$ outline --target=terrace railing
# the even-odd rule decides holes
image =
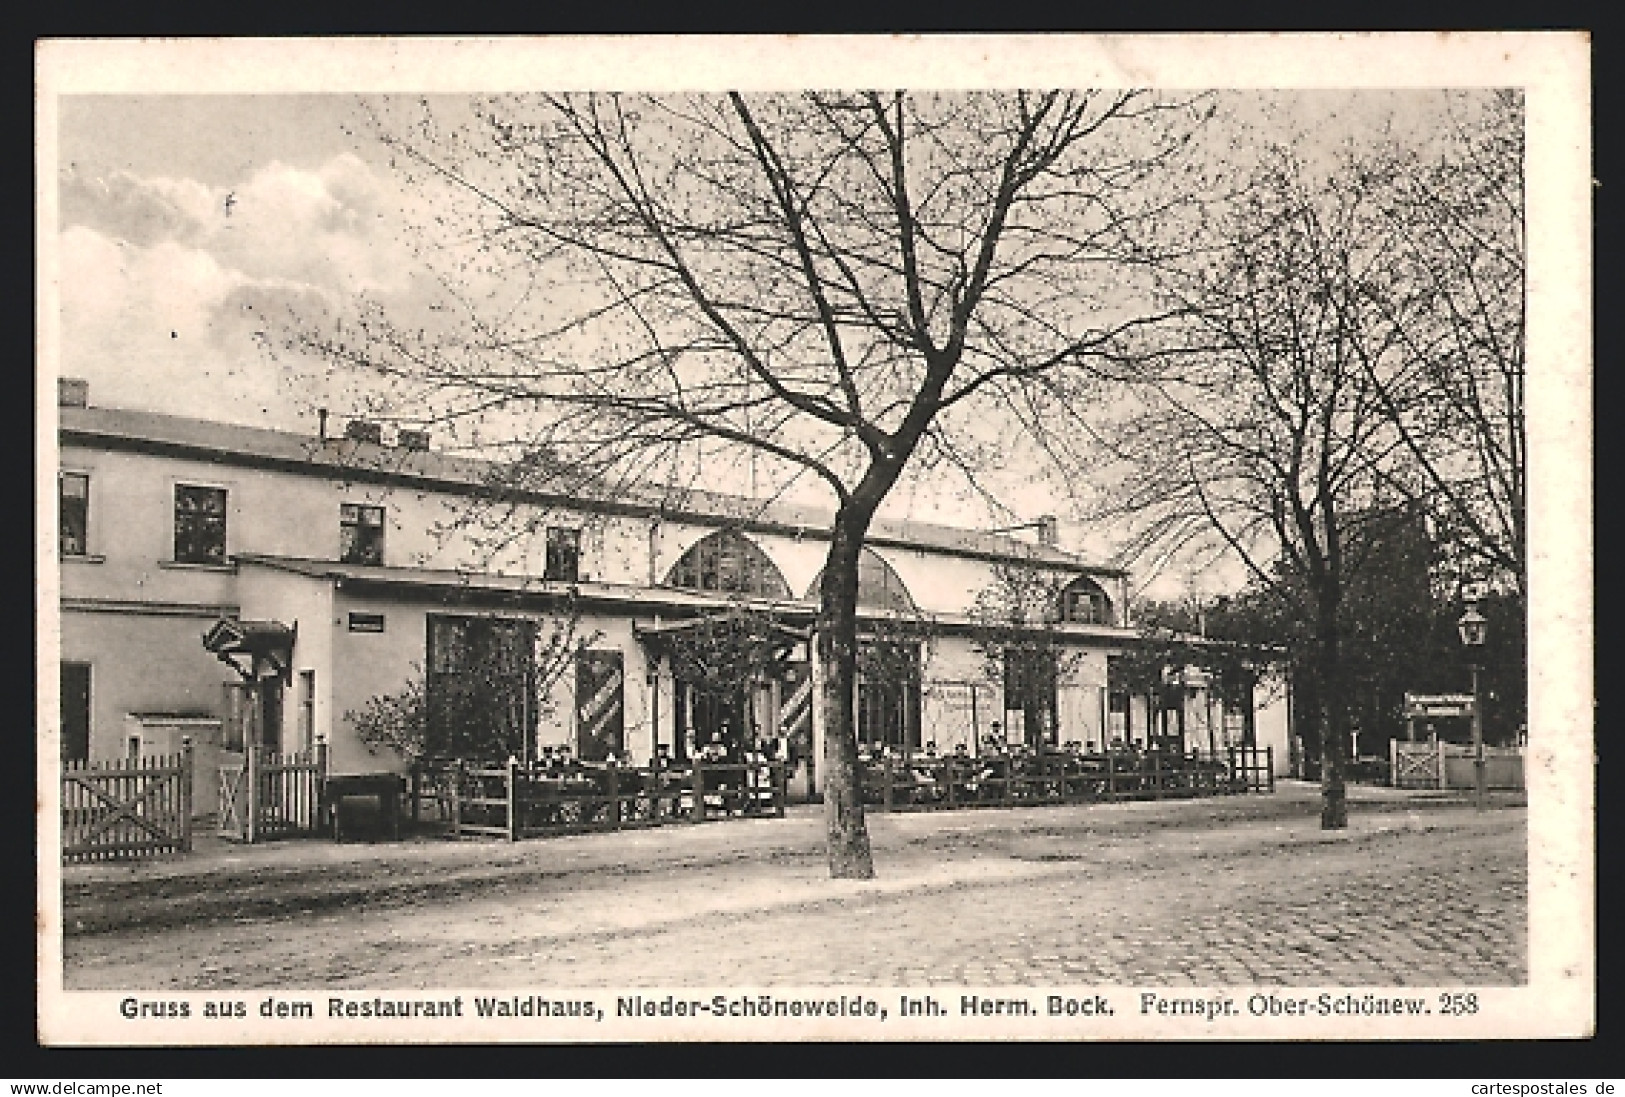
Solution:
[[[1006,754],[986,756],[887,756],[863,762],[865,803],[882,811],[902,811],[1226,795],[1274,790],[1273,749],[1267,748],[1230,748],[1224,755],[1178,754],[1156,751],[1149,752]]]
[[[409,776],[408,811],[415,827],[442,826],[452,837],[483,836],[513,840],[559,834],[701,822],[726,818],[783,816],[786,798],[786,772],[782,763],[702,763],[664,767],[637,767],[612,764],[583,764],[561,771],[517,762],[489,763],[452,760],[419,763]]]

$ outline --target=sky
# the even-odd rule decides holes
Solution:
[[[402,238],[409,218],[427,213],[420,196],[408,192],[388,165],[388,151],[374,138],[358,97],[342,95],[92,96],[60,99],[58,161],[61,373],[89,380],[93,403],[215,418],[237,423],[314,432],[316,406],[343,416],[355,393],[342,379],[265,353],[267,321],[287,311],[341,310],[347,300],[364,293],[400,311],[421,305],[425,289],[413,278],[414,260]],[[945,496],[928,485],[904,484],[888,508],[892,517],[943,521],[983,528],[1029,520],[1063,508],[1013,453],[998,494],[1012,513],[992,514],[968,498]],[[791,489],[806,501],[828,502],[815,482]],[[733,489],[748,491],[748,476]]]
[[[353,385],[322,370],[266,354],[268,319],[286,313],[340,312],[360,294],[405,313],[423,307],[429,293],[402,238],[410,221],[433,215],[423,195],[405,187],[353,95],[161,95],[64,95],[58,100],[56,269],[60,298],[60,372],[89,380],[92,404],[147,409],[313,433],[318,405],[343,417],[359,396]],[[1065,500],[1015,452],[993,478],[1008,512],[995,515],[966,494],[946,494],[920,483],[901,485],[886,514],[986,528],[1066,511]],[[1144,578],[1152,596],[1168,597],[1187,589],[1229,590],[1242,580],[1236,566],[1183,571],[1179,565]],[[1278,98],[1273,124],[1307,133],[1327,125],[1326,102]],[[1063,523],[1063,544],[1104,562],[1111,548],[1103,531]]]
[[[401,273],[405,258],[385,217],[392,180],[377,168],[378,151],[354,136],[355,100],[348,96],[82,96],[60,100],[59,164],[62,373],[89,379],[94,402],[218,418],[255,425],[307,430],[311,422],[306,397],[322,375],[291,375],[267,362],[261,338],[269,314],[305,302],[335,302],[363,290],[387,295],[405,288]]]

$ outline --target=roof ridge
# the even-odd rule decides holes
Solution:
[[[504,468],[502,461],[438,450],[416,450],[341,437],[321,438],[289,430],[143,409],[104,407],[61,407],[58,428],[65,431],[100,432],[152,442],[196,446],[222,452],[380,474],[392,474],[478,486],[491,486]],[[827,533],[836,511],[825,506],[759,498],[698,487],[677,487],[639,480],[620,499],[563,483],[522,489],[539,497],[554,496],[591,505],[649,508],[659,511],[688,504],[698,517],[722,521],[747,521],[812,533]],[[1053,564],[1106,574],[1123,574],[1122,568],[1094,563],[1075,553],[990,532],[923,519],[877,517],[869,539],[907,547]]]

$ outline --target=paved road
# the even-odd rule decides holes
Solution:
[[[1350,830],[1327,835],[1288,803],[1253,805],[1124,805],[876,818],[871,821],[881,879],[867,882],[829,881],[816,851],[816,819],[694,827],[665,841],[692,844],[681,867],[661,863],[661,833],[593,836],[488,849],[514,868],[461,890],[424,886],[363,906],[111,929],[68,936],[65,977],[69,989],[241,989],[267,987],[838,985],[1023,985],[1153,983],[1161,985],[1507,985],[1527,980],[1526,811],[1508,806],[1480,815],[1458,805],[1413,800],[1355,812]],[[104,872],[69,886],[139,889],[141,876]],[[371,871],[407,870],[414,851],[393,849]],[[480,855],[438,847],[416,858],[431,864]],[[165,895],[185,893],[185,880],[154,877]],[[273,864],[293,874],[297,854],[282,850]]]

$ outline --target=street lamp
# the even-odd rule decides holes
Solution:
[[[1470,601],[1458,622],[1458,631],[1462,642],[1469,654],[1472,677],[1472,737],[1474,754],[1476,808],[1481,811],[1486,807],[1487,788],[1481,708],[1479,690],[1479,651],[1485,643],[1487,632],[1487,620],[1478,612],[1476,602]]]

